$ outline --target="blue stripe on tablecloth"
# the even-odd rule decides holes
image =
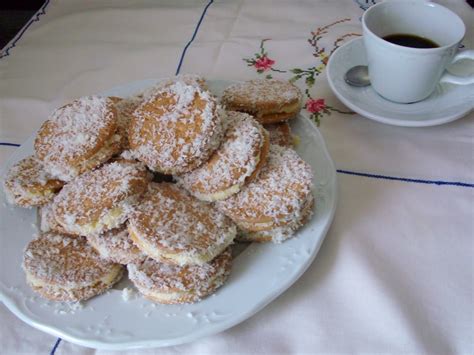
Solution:
[[[379,179],[405,182],[423,184],[444,185],[464,187],[474,188],[474,183],[471,183],[455,181],[432,180],[418,179],[399,177],[383,175],[358,172],[338,169],[337,172],[341,174],[344,174],[365,177]]]
[[[62,340],[61,338],[57,338],[57,339],[50,353],[50,355],[54,355],[58,347]]]
[[[397,181],[410,183],[427,184],[442,186],[454,186],[463,187],[474,188],[474,183],[463,182],[459,181],[430,180],[424,179],[419,179],[403,177],[391,176],[387,175],[375,174],[360,172],[345,170],[341,169],[337,169],[337,172],[341,174],[357,176],[377,179],[384,180]],[[21,144],[12,143],[0,142],[0,146],[8,146],[19,147]]]
[[[21,38],[27,30],[34,22],[38,22],[41,16],[45,14],[46,13],[46,9],[50,1],[51,0],[46,0],[44,4],[41,7],[35,14],[27,23],[18,33],[14,38],[0,53],[0,59],[2,58],[10,55],[10,50],[14,48],[16,44]]]
[[[213,0],[210,0],[205,7],[197,24],[193,34],[191,38],[188,42],[184,48],[179,61],[177,69],[175,75],[179,75],[181,67],[188,48],[194,40],[196,36],[202,22],[205,16],[208,9],[213,2]]]

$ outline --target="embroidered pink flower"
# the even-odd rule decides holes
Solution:
[[[262,57],[256,60],[255,61],[255,68],[260,71],[265,71],[271,69],[271,68],[275,62],[275,61],[271,59],[266,56],[262,56]]]
[[[306,102],[305,109],[307,110],[311,113],[317,113],[325,109],[326,107],[325,100],[323,99],[310,99]]]

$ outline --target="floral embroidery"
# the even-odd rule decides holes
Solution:
[[[311,113],[318,113],[323,110],[324,110],[326,106],[325,101],[324,99],[310,99],[306,102],[305,109]]]
[[[284,73],[287,71],[280,70],[272,67],[275,63],[275,61],[269,58],[267,53],[264,47],[264,43],[271,39],[262,39],[260,45],[260,51],[255,54],[253,58],[243,58],[249,67],[255,67],[258,74],[262,74],[265,72],[271,71],[275,72]],[[267,73],[266,78],[271,79],[272,75]]]
[[[343,114],[354,114],[354,112],[340,110],[325,103],[325,99],[321,98],[316,99],[311,97],[310,92],[309,94],[309,89],[305,89],[305,94],[308,99],[304,107],[310,114],[310,117],[315,123],[318,127],[320,124],[320,119],[326,115],[331,115],[332,112],[335,112]]]
[[[258,74],[264,74],[266,78],[272,79],[271,72],[284,73],[290,73],[294,75],[289,79],[292,83],[300,80],[304,80],[306,101],[303,108],[310,114],[310,118],[319,126],[322,118],[336,112],[343,114],[353,114],[353,112],[340,110],[327,104],[324,98],[313,98],[309,90],[316,84],[317,77],[323,73],[331,56],[337,48],[341,46],[346,39],[353,37],[360,36],[360,34],[354,33],[347,33],[336,38],[330,50],[326,49],[320,42],[329,32],[331,28],[340,24],[351,20],[348,18],[344,18],[312,31],[308,42],[313,49],[313,56],[317,59],[317,64],[308,68],[294,68],[287,70],[276,69],[274,66],[276,61],[270,58],[264,44],[271,39],[263,39],[260,44],[259,51],[251,58],[243,58],[247,65],[255,69]],[[368,3],[376,0],[366,0]]]
[[[270,69],[275,62],[275,61],[265,56],[260,58],[255,61],[255,65],[256,69],[262,71],[266,71]]]

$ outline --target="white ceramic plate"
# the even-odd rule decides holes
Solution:
[[[107,293],[89,300],[79,307],[43,300],[27,286],[21,266],[23,248],[37,231],[35,210],[16,208],[6,204],[4,192],[0,193],[0,299],[14,314],[27,323],[43,331],[80,345],[111,350],[167,346],[193,341],[201,337],[225,330],[247,319],[268,304],[293,284],[309,266],[316,255],[333,218],[337,197],[336,172],[322,137],[319,132],[307,118],[300,116],[293,122],[293,131],[302,138],[297,151],[314,168],[316,207],[314,217],[294,238],[282,244],[252,244],[237,256],[228,282],[214,295],[197,304],[187,305],[155,305],[136,294],[128,301],[123,300],[121,288],[133,287],[126,278]],[[102,95],[128,96],[151,86],[157,80],[147,80],[133,83],[109,90]],[[22,158],[33,153],[33,136],[16,151],[1,172],[2,176],[9,167]],[[231,82],[211,81],[210,87],[217,95]]]
[[[336,96],[348,107],[363,116],[383,123],[400,126],[419,127],[437,125],[453,121],[468,114],[474,108],[474,84],[464,86],[448,84],[439,84],[433,94],[425,100],[410,104],[401,104],[392,102],[383,98],[374,91],[371,86],[363,87],[354,87],[347,84],[344,80],[344,74],[352,67],[358,65],[367,65],[366,54],[362,38],[357,38],[337,49],[330,58],[327,69],[327,76],[330,87]],[[456,64],[457,74],[468,74],[472,69],[472,62],[467,61],[464,66]]]

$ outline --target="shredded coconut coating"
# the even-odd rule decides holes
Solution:
[[[117,133],[120,137],[120,141],[121,149],[125,150],[129,149],[129,142],[128,138],[129,134],[129,128],[133,113],[143,101],[143,98],[140,94],[135,96],[127,97],[128,98],[110,97],[110,98],[114,103],[117,113]]]
[[[275,145],[271,145],[267,164],[262,169],[258,178],[243,187],[241,192],[225,200],[216,202],[217,207],[233,220],[239,227],[249,230],[261,230],[270,229],[299,220],[306,202],[311,193],[313,175],[310,165],[303,161],[294,150]],[[266,226],[262,229],[252,229],[252,224],[262,224]]]
[[[24,252],[23,267],[27,274],[31,275],[47,284],[60,286],[66,288],[74,288],[88,286],[98,281],[106,276],[117,264],[102,259],[98,253],[88,244],[86,238],[82,237],[73,237],[56,233],[45,233],[32,240],[27,246]]]
[[[261,155],[265,140],[265,132],[262,126],[248,114],[229,111],[227,114],[229,121],[229,126],[222,144],[206,163],[191,172],[178,177],[178,181],[197,198],[205,200],[204,194],[208,195],[217,193],[231,188],[237,186],[236,192],[255,171],[262,157]]]
[[[188,85],[197,87],[202,90],[209,91],[209,89],[205,80],[203,77],[195,74],[179,74],[177,76],[163,80],[158,83],[150,88],[144,91],[142,95],[145,99],[148,99],[155,95],[161,91],[165,88],[174,84],[177,82],[182,82]]]
[[[268,242],[270,241],[277,244],[281,243],[295,236],[296,231],[306,224],[310,219],[313,214],[314,199],[312,194],[310,194],[306,202],[299,219],[285,225],[268,230],[259,231],[255,232],[242,230],[240,229],[238,233],[238,241],[259,242]]]
[[[77,226],[81,226],[87,224],[95,223],[115,208],[130,209],[135,200],[146,190],[148,179],[146,167],[142,163],[127,161],[115,161],[92,171],[83,174],[64,186],[60,193],[56,196],[53,202],[53,212],[56,219],[66,230],[72,233],[77,233]],[[121,215],[118,224],[124,223],[126,219],[126,215]]]
[[[230,248],[228,248],[209,263],[201,265],[194,265],[180,266],[158,262],[152,259],[148,258],[140,262],[127,265],[130,279],[141,292],[147,294],[149,291],[161,293],[186,293],[186,298],[185,302],[195,302],[215,291],[219,287],[223,284],[230,272],[232,263],[232,257]],[[176,300],[178,304],[183,300]]]
[[[119,150],[118,139],[115,143],[114,136],[117,126],[117,114],[112,101],[108,98],[96,96],[87,96],[76,100],[54,111],[48,120],[44,122],[38,133],[35,142],[35,149],[37,157],[44,163],[46,169],[53,175],[66,181],[70,180],[88,168],[94,168],[87,165],[83,167],[84,163],[93,158],[96,166],[104,162]],[[113,147],[107,147],[109,152],[97,160],[99,151],[108,145]]]
[[[5,177],[4,186],[7,198],[10,203],[25,207],[39,206],[49,202],[61,188],[65,182],[53,178],[50,174],[46,172],[41,162],[33,156],[30,156],[21,160],[11,167]]]
[[[99,253],[102,258],[121,264],[126,264],[143,260],[144,256],[131,240],[127,227],[124,223],[122,226],[100,234],[93,234],[86,237],[88,241]]]
[[[273,144],[291,148],[294,144],[290,126],[287,122],[283,122],[279,123],[271,124],[264,125],[265,129],[269,132],[270,138],[270,143]]]
[[[300,90],[294,85],[288,82],[274,79],[257,79],[234,84],[225,89],[222,98],[223,104],[230,110],[245,112],[257,116],[268,113],[274,113],[281,112],[284,107],[294,105],[298,105],[297,110],[298,111],[302,96]]]
[[[236,227],[229,219],[210,204],[199,201],[174,184],[166,183],[150,183],[148,190],[141,202],[129,216],[129,228],[139,240],[143,241],[154,249],[159,249],[161,254],[184,255],[197,258],[190,263],[202,264],[202,258],[206,257],[210,260],[233,241],[236,233]],[[146,255],[147,252],[140,248]],[[172,263],[174,261],[164,260]]]
[[[189,85],[182,81],[178,81],[162,88],[152,95],[134,112],[129,135],[130,145],[134,155],[146,164],[151,170],[167,174],[181,174],[192,170],[205,162],[220,144],[224,133],[226,116],[215,98],[210,92],[203,90],[198,86]]]
[[[53,232],[61,234],[68,234],[66,230],[57,222],[54,216],[52,208],[52,201],[47,204],[43,205],[38,208],[39,222],[40,232]]]

